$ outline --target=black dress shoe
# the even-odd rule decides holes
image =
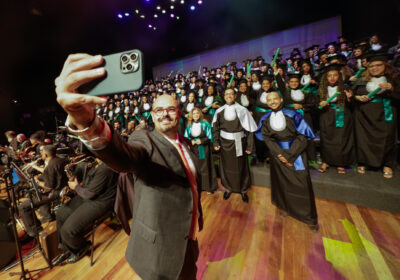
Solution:
[[[72,253],[70,257],[67,259],[67,263],[71,264],[76,262],[85,256],[89,251],[91,246],[91,242],[87,242],[84,248],[82,249],[77,253],[76,254]]]
[[[242,196],[242,200],[246,203],[250,202],[249,201],[248,195],[246,193],[242,193],[241,196]]]
[[[315,233],[317,233],[319,230],[319,225],[318,224],[314,225],[308,224],[310,225],[308,225],[311,231]]]
[[[225,191],[223,196],[224,200],[230,199],[229,198],[231,194],[231,192]]]
[[[43,229],[41,225],[38,226],[31,229],[27,229],[27,233],[30,237],[34,237],[38,235]]]
[[[69,251],[65,251],[59,255],[52,263],[53,266],[56,266],[60,264],[67,259],[71,255]]]

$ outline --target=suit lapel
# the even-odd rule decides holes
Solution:
[[[184,165],[178,152],[174,146],[160,133],[155,129],[150,133],[152,135],[153,140],[159,144],[158,149],[164,158],[165,161],[170,169],[175,173],[185,178],[187,178]]]

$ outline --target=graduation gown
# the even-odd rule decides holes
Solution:
[[[253,108],[254,112],[253,115],[256,122],[258,124],[260,120],[266,113],[271,112],[271,110],[267,104],[267,96],[268,92],[272,92],[272,88],[267,92],[263,91],[259,92],[256,93],[253,100]],[[255,139],[256,153],[257,159],[258,161],[263,162],[269,155],[268,149],[266,146],[265,141],[261,141],[256,138]]]
[[[205,113],[203,112],[205,119],[210,123],[212,122],[214,114],[215,114],[216,111],[217,110],[211,107],[212,104],[222,105],[223,103],[222,99],[220,96],[212,95],[213,96],[208,96],[203,98],[201,104],[200,102],[200,107],[203,111],[204,108],[208,108],[207,113]]]
[[[289,214],[291,216],[305,223],[314,225],[317,224],[317,216],[314,193],[308,167],[307,156],[305,151],[307,146],[307,138],[313,138],[314,135],[311,129],[300,114],[291,110],[284,108],[279,113],[271,112],[266,114],[260,121],[256,134],[257,138],[266,142],[271,154],[271,165],[270,170],[272,203]],[[279,154],[283,155],[288,161],[294,163],[294,166],[290,167],[282,163],[277,157]]]
[[[212,143],[213,139],[212,128],[210,124],[206,121],[201,121],[186,127],[184,135],[187,138],[191,140],[200,140],[202,145],[195,145],[193,150],[199,161],[201,179],[201,185],[202,191],[213,192],[218,188],[216,176],[216,171],[214,165],[212,154]]]
[[[396,160],[395,150],[396,152],[397,118],[397,113],[396,109],[392,104],[394,98],[398,98],[400,91],[400,84],[398,80],[392,80],[383,76],[379,78],[372,78],[371,82],[367,83],[361,78],[353,85],[355,96],[365,95],[377,88],[379,84],[388,81],[393,85],[394,91],[385,91],[380,94],[375,96],[371,101],[364,103],[356,101],[354,119],[358,164],[366,165],[377,168],[384,166],[393,168]]]
[[[357,162],[356,161],[354,131],[354,124],[349,102],[342,105],[336,104],[337,97],[327,106],[322,109],[320,115],[320,143],[321,157],[323,162],[333,166],[338,166],[340,167],[349,166]],[[331,87],[331,91],[333,94],[328,93],[329,97],[333,95],[336,91],[336,87]],[[340,94],[345,94],[344,92]]]
[[[149,103],[141,103],[139,107],[139,111],[142,117],[146,119],[150,125],[152,123],[151,110],[151,104]]]
[[[301,89],[294,90],[292,89],[288,88],[283,91],[284,106],[294,111],[293,104],[301,104],[304,108],[295,110],[297,112],[304,116],[304,118],[308,125],[313,129],[313,124],[311,112],[315,109],[316,105],[316,99],[312,93]],[[315,143],[311,139],[308,143],[307,152],[308,159],[314,161],[316,160],[316,150]],[[276,79],[279,85],[280,79]]]
[[[198,106],[196,102],[189,103],[187,99],[186,102],[181,106],[182,108],[182,115],[179,121],[178,128],[178,133],[182,135],[184,135],[187,122],[187,116],[193,108],[197,107]]]
[[[197,85],[195,89],[196,95],[197,93],[197,98],[198,102],[202,102],[202,100],[207,94],[207,90],[205,86],[200,87]]]
[[[244,93],[240,92],[237,92],[237,96],[235,101],[242,106],[246,108],[250,111],[252,111],[252,100],[249,94],[249,92]]]
[[[220,156],[219,167],[222,183],[228,191],[236,193],[245,193],[251,184],[250,171],[246,151],[254,151],[254,141],[252,132],[257,129],[257,125],[247,109],[237,103],[232,105],[225,105],[219,108],[215,113],[212,124],[214,136],[214,146],[220,146]],[[239,135],[240,133],[244,137],[237,136],[236,140],[231,140],[233,135]]]
[[[114,110],[114,121],[119,121],[121,125],[121,127],[124,127],[125,124],[124,119],[124,113],[122,105],[121,107],[116,107]]]

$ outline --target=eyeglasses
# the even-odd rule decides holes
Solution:
[[[178,109],[176,107],[170,106],[172,107],[164,108],[158,107],[153,110],[153,111],[157,116],[161,116],[165,113],[163,112],[168,112],[166,113],[170,115],[174,115],[176,114]]]

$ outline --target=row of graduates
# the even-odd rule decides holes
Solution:
[[[339,167],[338,172],[343,173],[343,166],[358,162],[358,173],[365,173],[365,166],[383,168],[383,176],[391,179],[396,151],[396,118],[397,112],[393,103],[400,99],[400,81],[398,75],[393,73],[385,55],[380,53],[369,56],[366,74],[350,87],[346,88],[340,71],[343,65],[339,64],[331,64],[326,67],[316,97],[311,93],[298,92],[299,77],[292,76],[288,86],[283,93],[272,89],[264,92],[268,108],[257,122],[257,128],[255,130],[253,117],[245,107],[239,104],[244,85],[241,91],[239,86],[238,96],[234,90],[229,89],[225,91],[224,97],[226,104],[217,109],[211,125],[204,119],[197,121],[202,117],[201,109],[194,108],[189,115],[189,122],[185,131],[185,136],[192,140],[192,144],[197,145],[199,158],[206,159],[205,151],[209,152],[207,164],[203,162],[202,174],[208,175],[205,182],[213,181],[212,168],[211,146],[203,150],[200,146],[213,141],[214,150],[221,150],[219,168],[223,185],[228,187],[224,197],[228,199],[231,192],[241,193],[246,202],[245,192],[250,185],[247,155],[251,153],[254,146],[252,135],[255,131],[257,141],[265,143],[271,153],[271,169],[272,201],[282,212],[308,224],[313,229],[317,229],[318,222],[314,196],[308,165],[308,148],[315,135],[310,124],[307,120],[305,106],[300,107],[295,104],[305,104],[306,95],[317,99],[320,112],[320,126],[321,152],[324,163]],[[296,103],[289,103],[291,98]],[[276,79],[280,78],[278,73]]]
[[[250,111],[257,124],[263,115],[271,111],[266,101],[266,97],[269,92],[278,90],[283,98],[285,106],[302,114],[309,125],[320,131],[322,164],[319,170],[323,172],[330,166],[337,166],[339,173],[346,173],[344,167],[359,163],[358,173],[365,173],[365,166],[377,168],[384,167],[384,176],[390,178],[395,161],[396,133],[396,110],[392,99],[398,95],[398,77],[387,62],[387,56],[381,53],[371,55],[368,59],[368,63],[372,63],[360,78],[354,82],[345,79],[343,72],[344,65],[334,61],[323,69],[319,84],[312,77],[307,79],[307,66],[303,74],[290,73],[287,83],[282,77],[278,68],[274,67],[275,75],[264,75],[259,82],[257,73],[237,82],[227,83],[227,88],[234,88],[237,93],[236,102]],[[216,110],[225,104],[223,97],[217,89],[219,85],[211,79],[209,84],[205,86],[200,80],[196,90],[191,90],[187,94],[185,89],[181,89],[179,94],[173,93],[180,103],[183,113],[179,132],[183,135],[188,124],[188,115],[193,108],[200,108],[205,120],[211,123]],[[144,113],[139,117],[147,119],[152,105],[147,100],[153,96],[142,95],[141,99],[140,112]],[[255,140],[257,159],[262,162],[269,154],[263,142]],[[316,150],[313,141],[309,141],[307,148],[308,160],[316,160]],[[375,90],[383,83],[383,90],[372,99],[361,97]],[[337,91],[341,94],[334,97],[330,103],[325,102],[328,98],[333,97]],[[373,73],[378,69],[379,73]]]
[[[384,53],[373,53],[368,58],[368,65],[363,75],[354,82],[350,81],[345,82],[342,70],[345,65],[338,63],[329,64],[324,67],[318,87],[315,81],[302,86],[302,75],[295,73],[289,74],[289,80],[287,86],[277,70],[275,76],[263,76],[260,90],[254,90],[254,86],[249,87],[250,82],[242,79],[238,85],[236,102],[251,111],[257,124],[262,116],[271,111],[266,101],[266,97],[269,92],[278,90],[284,101],[284,106],[300,113],[314,131],[320,130],[320,149],[323,163],[318,171],[323,172],[330,166],[336,166],[339,173],[346,173],[346,168],[358,162],[358,172],[364,175],[366,167],[383,168],[383,173],[386,178],[391,178],[396,159],[397,121],[397,110],[400,88],[399,76],[387,62],[388,56]],[[263,143],[256,140],[257,158],[262,161],[269,154]],[[309,141],[307,148],[308,159],[312,161],[316,160],[316,152],[314,141]],[[368,97],[374,90],[378,94]],[[326,102],[329,98],[330,102]]]

